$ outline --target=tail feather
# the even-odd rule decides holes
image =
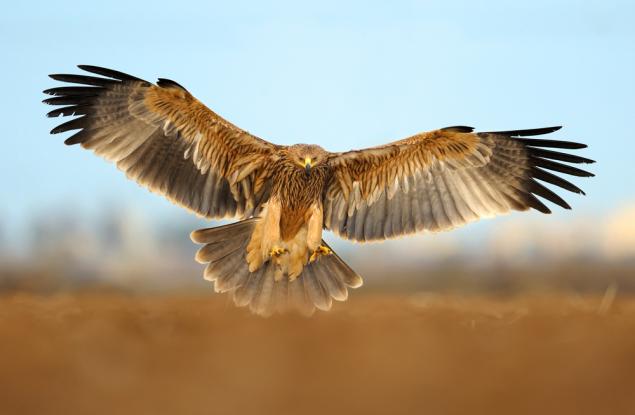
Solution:
[[[332,255],[333,259],[332,264],[334,268],[332,275],[336,275],[340,276],[342,280],[345,285],[351,288],[360,288],[363,284],[363,280],[360,275],[353,270],[332,250]],[[321,243],[325,244],[324,241]]]
[[[312,267],[305,270],[304,286],[307,296],[316,307],[321,310],[329,310],[332,304],[331,297],[329,294],[320,282],[317,276],[320,272],[319,267],[314,268]]]
[[[234,240],[229,240],[207,245],[202,248],[198,251],[196,259],[199,261],[202,259],[206,262],[212,263],[217,262],[227,256],[229,256],[238,250],[243,247],[242,241]]]
[[[214,282],[214,288],[216,292],[225,292],[237,288],[242,283],[242,279],[240,276],[248,272],[247,266],[239,255],[233,255],[225,259],[225,261],[208,264],[204,272],[204,277],[206,280]]]
[[[228,273],[217,279],[214,283],[214,287],[215,291],[220,293],[231,292],[235,291],[239,287],[244,284],[246,278],[249,274],[248,265],[242,259],[239,255],[236,255],[239,265]]]
[[[237,306],[242,307],[249,305],[256,294],[258,290],[260,281],[263,277],[267,268],[267,263],[253,273],[249,273],[245,276],[243,284],[237,287],[233,294],[234,301]]]
[[[315,310],[315,307],[308,297],[304,285],[306,279],[302,274],[294,280],[288,282],[288,309],[294,310],[303,315],[308,316],[312,315]]]
[[[250,304],[250,310],[255,313],[260,315],[267,316],[271,315],[275,310],[273,299],[273,293],[275,284],[274,277],[274,272],[266,269],[265,271],[260,279],[256,293]],[[266,267],[273,267],[272,263],[270,262],[263,266]]]
[[[346,286],[342,279],[336,275],[332,274],[331,264],[327,264],[326,266],[319,270],[318,275],[319,280],[322,285],[326,290],[335,300],[340,301],[344,301],[347,299],[348,295]]]
[[[210,228],[200,229],[191,233],[191,238],[194,242],[202,244],[213,244],[236,239],[238,234],[250,233],[259,219],[257,218],[253,218],[226,225]]]
[[[269,260],[254,272],[249,272],[246,256],[246,249],[255,226],[260,218],[253,218],[244,221],[219,227],[197,230],[191,234],[192,241],[205,245],[197,252],[196,260],[207,265],[203,275],[205,279],[213,282],[215,291],[231,293],[235,305],[243,307],[248,306],[252,312],[265,316],[289,310],[294,310],[304,315],[310,315],[317,309],[330,310],[333,300],[344,301],[348,296],[348,288],[356,288],[362,285],[362,279],[334,253],[321,257],[305,266],[301,274],[291,282],[286,276],[279,280],[275,281],[276,265]]]
[[[288,278],[284,278],[274,283],[273,299],[275,311],[279,313],[283,313],[289,309],[289,283]]]

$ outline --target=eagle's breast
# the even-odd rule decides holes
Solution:
[[[279,200],[281,205],[280,231],[282,240],[288,240],[294,237],[304,224],[308,221],[311,207],[317,205],[321,208],[322,197],[330,171],[327,165],[315,166],[307,177],[305,171],[285,160],[281,160],[275,168],[272,192],[272,196]]]

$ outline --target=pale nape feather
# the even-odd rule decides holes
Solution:
[[[574,149],[587,146],[573,142],[519,138],[556,131],[559,127],[542,129],[473,134],[470,127],[452,127],[418,135],[391,144],[365,150],[340,153],[329,160],[335,172],[324,197],[324,226],[344,238],[359,241],[383,240],[426,230],[431,231],[447,230],[478,219],[516,210],[536,209],[546,214],[551,212],[535,195],[540,196],[567,209],[569,205],[560,197],[536,181],[538,179],[576,193],[584,193],[579,188],[544,169],[548,169],[576,176],[593,176],[587,172],[552,160],[565,161],[571,163],[593,163],[591,159],[543,149],[547,147]]]

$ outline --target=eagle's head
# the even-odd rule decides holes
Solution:
[[[327,159],[329,153],[319,146],[311,144],[295,144],[287,148],[287,158],[290,163],[304,170],[307,177],[310,176],[312,169],[324,165]]]

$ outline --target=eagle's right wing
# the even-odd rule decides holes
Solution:
[[[53,79],[78,85],[48,89],[44,92],[55,97],[44,100],[47,104],[64,106],[48,113],[48,117],[82,115],[51,130],[53,134],[74,130],[80,130],[65,141],[66,145],[78,144],[113,162],[131,179],[200,215],[209,218],[250,216],[266,198],[269,187],[268,168],[278,147],[244,131],[215,114],[174,81],[160,79],[156,85],[120,72],[99,67],[80,65],[81,69],[102,76],[68,75],[49,75]]]

